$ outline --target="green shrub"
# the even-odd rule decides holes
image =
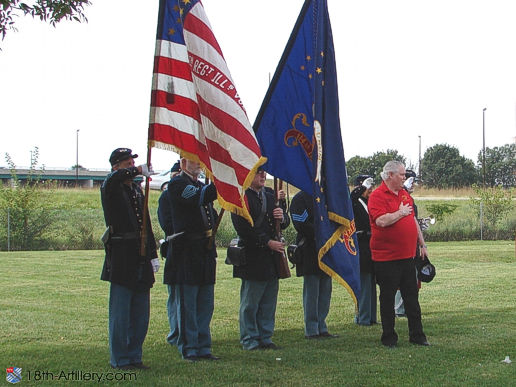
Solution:
[[[433,204],[428,206],[427,208],[431,215],[433,217],[438,221],[442,221],[447,215],[451,215],[455,210],[455,209],[459,206],[454,204],[448,203],[436,203],[438,204]]]
[[[8,246],[12,250],[30,250],[47,249],[51,243],[47,238],[47,231],[51,228],[56,216],[56,212],[53,207],[51,198],[54,194],[56,186],[54,182],[48,181],[43,183],[40,179],[43,169],[37,169],[39,152],[37,146],[31,154],[31,163],[27,180],[22,184],[15,173],[16,167],[8,153],[4,156],[11,171],[11,184],[0,186],[0,218],[4,226],[0,230],[0,248],[6,250]]]
[[[473,208],[476,210],[479,217],[482,215],[486,221],[487,229],[495,230],[497,225],[506,220],[510,212],[514,210],[514,204],[512,199],[513,189],[505,189],[500,186],[487,188],[484,188],[474,185],[473,188],[477,197],[471,197],[470,202]]]

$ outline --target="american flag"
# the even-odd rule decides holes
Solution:
[[[222,207],[245,217],[252,223],[244,198],[245,189],[249,186],[259,165],[263,164],[266,160],[261,158],[260,149],[245,110],[233,82],[221,50],[214,36],[202,4],[199,0],[160,0],[152,92],[149,134],[149,144],[154,147],[171,150],[200,162],[217,187],[218,199]]]

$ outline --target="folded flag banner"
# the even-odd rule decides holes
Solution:
[[[319,266],[347,289],[356,305],[360,290],[359,261],[354,219],[349,191],[340,127],[338,93],[334,47],[326,0],[306,0],[294,28],[257,117],[254,127],[263,156],[267,158],[265,169],[272,174],[313,195],[315,220],[316,240],[318,251]]]
[[[152,91],[149,133],[149,146],[170,150],[200,162],[217,187],[218,199],[222,207],[243,216],[252,222],[244,198],[245,189],[249,186],[259,165],[264,163],[255,135],[237,91],[220,48],[214,36],[200,0],[160,0]]]

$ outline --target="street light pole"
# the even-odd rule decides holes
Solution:
[[[75,167],[76,171],[76,175],[75,180],[76,178],[75,185],[76,189],[78,186],[78,167],[79,169],[78,160],[78,145],[79,129],[77,129],[76,132],[76,163]]]
[[[421,135],[418,136],[419,140],[419,157],[418,170],[418,174],[420,181],[421,179]]]
[[[485,155],[485,112],[487,108],[483,108],[483,149],[482,160],[483,180],[483,186],[485,189],[486,185],[486,167],[485,162],[486,164]]]

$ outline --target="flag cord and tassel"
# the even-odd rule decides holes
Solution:
[[[143,217],[143,221],[141,234],[140,247],[140,256],[145,258],[146,254],[146,245],[148,221],[149,221],[148,216],[148,206],[150,183],[150,176],[145,176],[145,187],[144,200]],[[148,141],[147,156],[147,166],[151,166],[151,149],[152,149],[150,141]]]

